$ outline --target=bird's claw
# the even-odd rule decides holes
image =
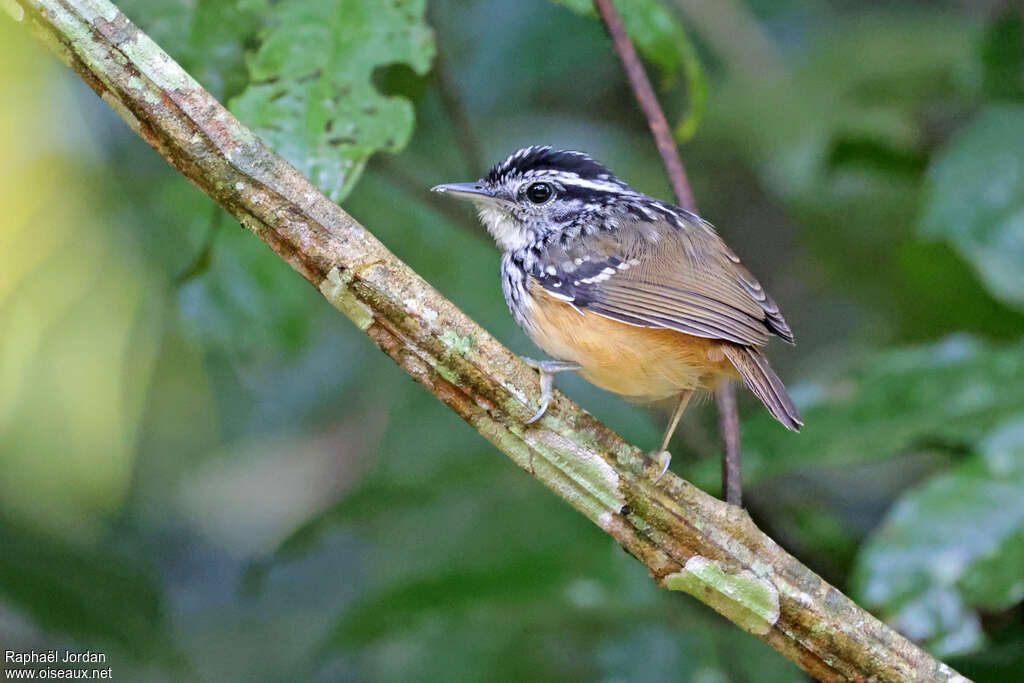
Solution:
[[[541,389],[539,410],[525,424],[532,424],[541,418],[546,412],[550,404],[553,392],[553,376],[550,371],[539,368],[540,374],[540,381]]]
[[[578,364],[564,361],[552,360],[539,360],[523,357],[522,359],[525,363],[539,372],[541,389],[539,410],[524,424],[529,425],[539,420],[546,412],[550,404],[553,394],[553,373],[576,370],[580,368]]]
[[[540,419],[546,412],[550,404],[551,394],[545,395],[542,392],[539,409],[532,417],[525,422],[526,426],[532,424]]]
[[[653,482],[657,483],[664,476],[668,469],[671,461],[671,453],[667,449],[650,453],[650,457],[661,466],[658,475]]]

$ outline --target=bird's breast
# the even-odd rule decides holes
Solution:
[[[686,390],[714,388],[721,377],[736,377],[736,372],[721,350],[722,341],[696,337],[672,330],[631,326],[585,310],[580,310],[546,292],[536,281],[531,279],[527,284],[520,324],[535,343],[553,358],[579,363],[581,376],[602,389],[636,400],[658,400]]]

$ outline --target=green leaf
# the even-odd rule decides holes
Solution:
[[[661,72],[661,88],[668,89],[682,71],[685,78],[689,100],[688,111],[675,126],[675,136],[680,143],[691,138],[698,128],[706,107],[707,91],[703,70],[693,45],[681,23],[657,0],[619,0],[614,4],[622,17],[625,28],[640,54]],[[597,17],[591,0],[551,0],[557,4],[562,5],[579,14]]]
[[[868,359],[861,366],[827,383],[791,387],[806,424],[798,436],[786,431],[763,412],[743,423],[744,483],[749,484],[799,468],[846,465],[889,458],[916,447],[924,449],[949,447],[953,450],[973,447],[1004,419],[1024,411],[1024,356],[1019,345],[989,345],[967,336],[952,336],[937,344],[882,352]],[[690,475],[699,485],[714,487],[718,479],[718,462],[703,461]]]
[[[383,96],[371,82],[376,68],[402,62],[421,75],[429,70],[434,53],[433,35],[423,20],[425,0],[397,0],[383,4],[375,0],[296,0],[276,3],[269,0],[245,0],[244,7],[258,11],[271,25],[263,33],[261,46],[249,64],[250,86],[231,103],[232,111],[335,201],[340,201],[354,185],[371,154],[381,150],[398,153],[406,144],[413,130],[413,105],[404,98]]]
[[[956,135],[938,157],[930,170],[921,230],[924,236],[949,241],[975,269],[982,280],[994,295],[1011,305],[1024,310],[1024,171],[1024,106],[999,106],[986,108],[965,128]]]
[[[970,652],[982,644],[983,636],[975,608],[1003,609],[1018,603],[1024,595],[1024,413],[1002,424],[981,446],[977,454],[951,471],[936,476],[903,496],[893,507],[882,526],[873,533],[860,554],[854,572],[854,590],[867,607],[877,611],[908,636],[927,645],[940,656]]]

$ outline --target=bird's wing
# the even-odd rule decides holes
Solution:
[[[671,329],[696,336],[728,341],[747,346],[764,346],[773,333],[792,343],[793,335],[774,302],[709,224],[692,215],[678,227],[665,221],[636,221],[623,224],[619,229],[581,238],[571,246],[555,246],[547,248],[534,274],[543,288],[552,295],[575,306],[624,323],[645,327]]]

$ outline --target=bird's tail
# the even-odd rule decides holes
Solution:
[[[756,349],[728,344],[723,344],[722,349],[729,360],[738,371],[745,384],[761,401],[773,417],[790,430],[798,432],[803,425],[799,412],[783,383],[770,366],[766,358]]]

